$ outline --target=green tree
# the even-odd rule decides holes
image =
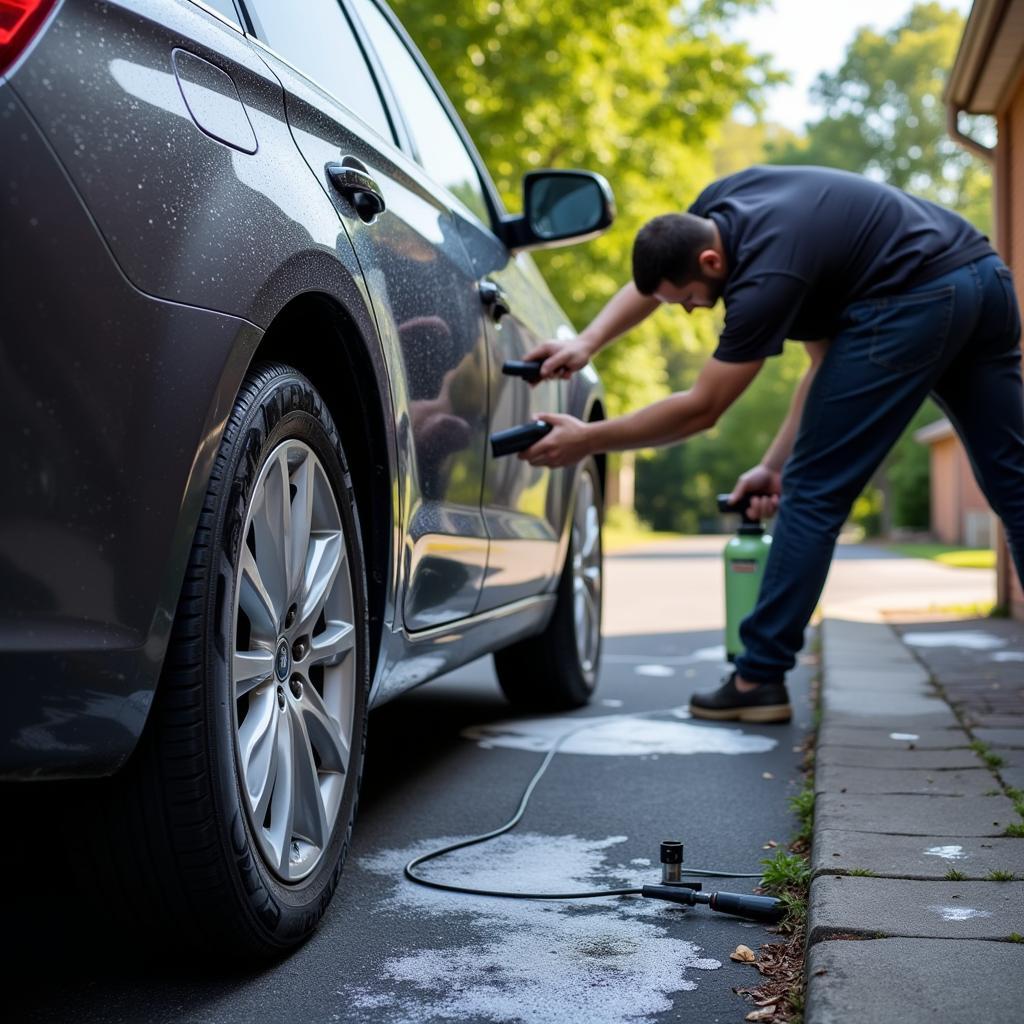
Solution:
[[[590,0],[467,0],[454,5],[443,0],[393,0],[393,5],[461,113],[510,210],[519,210],[521,173],[539,167],[585,167],[605,174],[616,190],[619,213],[613,229],[587,245],[537,254],[536,258],[557,297],[578,325],[586,324],[629,275],[631,243],[639,227],[653,215],[685,207],[713,176],[711,149],[719,129],[739,104],[759,109],[764,88],[779,78],[746,44],[725,40],[722,28],[738,10],[755,8],[764,0],[694,0],[677,7],[658,0],[629,0],[613,4]],[[650,402],[668,391],[665,351],[711,347],[711,321],[681,323],[658,313],[598,358],[613,414]]]
[[[899,23],[885,33],[862,27],[856,34],[838,71],[820,75],[812,93],[824,107],[823,118],[807,126],[806,138],[768,147],[771,160],[780,163],[824,164],[866,174],[956,210],[988,234],[991,229],[991,171],[987,164],[949,139],[941,94],[963,32],[962,15],[935,2],[918,2]],[[874,485],[879,491],[862,504],[875,519],[882,493],[890,499],[880,518],[890,526],[920,528],[928,526],[928,453],[911,437],[915,429],[940,417],[939,409],[929,401],[919,412],[887,460]],[[986,119],[975,119],[972,130],[982,135],[992,130]]]
[[[881,33],[867,27],[858,30],[838,71],[820,75],[811,93],[824,107],[824,117],[807,126],[806,140],[775,146],[771,157],[775,162],[821,164],[869,174],[892,185],[958,210],[987,232],[991,224],[990,204],[991,174],[988,165],[955,143],[946,133],[946,112],[940,96],[963,32],[962,15],[935,2],[918,2],[894,28]]]

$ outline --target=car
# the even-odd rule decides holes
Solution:
[[[526,173],[521,214],[509,214],[452,105],[393,13],[377,0],[24,0],[0,4],[0,149],[4,154],[0,276],[4,500],[0,509],[0,648],[7,684],[0,757],[5,792],[67,794],[50,823],[105,914],[155,922],[195,944],[245,958],[278,956],[311,934],[337,888],[356,810],[370,708],[489,652],[506,695],[516,704],[549,710],[588,702],[600,667],[602,458],[555,471],[489,452],[488,436],[556,410],[589,420],[605,417],[601,385],[593,370],[531,386],[501,371],[545,339],[574,336],[528,252],[594,237],[613,221],[612,191],[599,175],[566,169]]]

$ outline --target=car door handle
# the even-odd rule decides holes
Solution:
[[[502,317],[512,312],[504,290],[495,282],[489,279],[485,279],[479,282],[479,292],[481,300],[488,309],[491,319],[496,323],[500,321]]]
[[[326,165],[326,170],[334,189],[351,202],[361,220],[370,224],[387,209],[382,191],[373,178],[366,171],[343,162],[333,162]]]

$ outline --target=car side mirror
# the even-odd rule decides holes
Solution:
[[[615,214],[614,198],[609,183],[601,176],[591,172],[572,170],[546,170],[527,173],[524,178],[524,212],[521,216],[504,218],[503,232],[506,243],[512,249],[549,248],[586,240],[598,236],[613,222]]]

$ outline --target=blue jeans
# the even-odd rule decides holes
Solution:
[[[745,650],[735,663],[740,676],[754,682],[781,682],[794,663],[826,579],[837,536],[853,503],[925,399],[931,394],[951,420],[966,448],[981,489],[1004,525],[1018,574],[1024,582],[1024,391],[1021,378],[1020,315],[1009,270],[993,254],[897,296],[852,303],[848,308],[808,393],[795,446],[783,470],[783,490],[758,604],[741,625],[740,634]]]

